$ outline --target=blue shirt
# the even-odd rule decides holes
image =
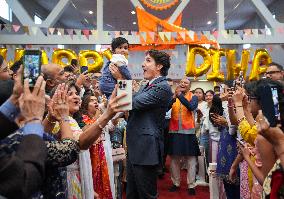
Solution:
[[[19,115],[20,111],[10,100],[8,100],[1,106],[0,107],[0,112],[8,119],[12,122],[14,122],[17,116]],[[23,128],[23,134],[26,135],[34,134],[39,136],[42,137],[43,137],[44,129],[41,123],[29,122],[25,124],[25,125]]]
[[[112,74],[109,69],[109,64],[112,62],[108,61],[102,70],[102,75],[99,81],[99,85],[101,92],[107,96],[105,97],[109,97],[113,91],[115,87],[116,83],[117,85],[117,81],[112,75]],[[125,65],[118,67],[118,68],[121,74],[125,79],[129,80],[133,79],[131,77],[131,75],[126,65]]]

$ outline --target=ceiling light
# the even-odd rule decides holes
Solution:
[[[90,9],[89,14],[93,14],[93,11],[91,10]]]
[[[136,22],[133,22],[133,25],[136,25]]]
[[[213,22],[210,21],[208,21],[207,24],[209,25]]]
[[[218,11],[216,11],[216,14],[218,14]]]
[[[133,14],[133,15],[137,13],[133,10],[132,12],[131,10],[131,14]]]

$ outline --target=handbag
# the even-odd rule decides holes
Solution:
[[[123,147],[118,147],[120,148],[113,148],[112,150],[112,154],[113,162],[116,162],[126,159],[126,155],[125,150]]]

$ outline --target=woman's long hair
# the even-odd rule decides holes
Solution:
[[[217,114],[221,116],[223,115],[224,110],[222,106],[222,102],[221,98],[217,95],[215,95],[213,96],[212,105],[209,111],[209,119],[211,123],[215,126],[217,126],[214,123],[214,122],[211,115],[212,113]]]

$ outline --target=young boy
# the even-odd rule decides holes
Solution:
[[[99,87],[102,93],[108,98],[109,98],[113,91],[117,82],[117,79],[115,79],[110,71],[109,67],[112,63],[113,64],[117,66],[121,74],[124,78],[128,80],[132,79],[129,71],[127,67],[128,61],[126,57],[128,54],[128,49],[129,45],[128,41],[124,38],[120,37],[116,37],[118,38],[113,39],[111,45],[113,55],[110,61],[108,61],[102,70],[102,75],[99,81]]]

